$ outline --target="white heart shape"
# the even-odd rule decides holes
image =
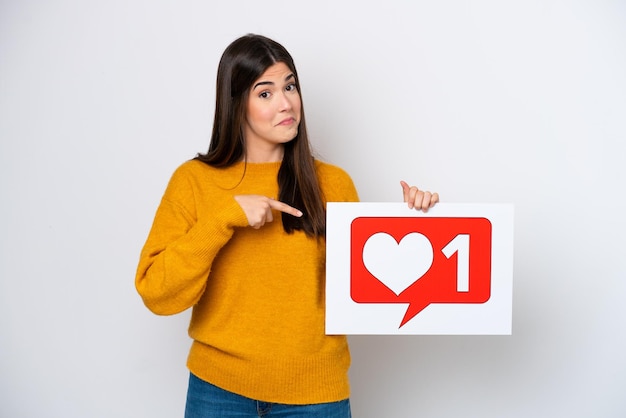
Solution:
[[[390,235],[386,233],[376,233],[369,237],[364,246],[362,255],[364,264],[369,272],[397,295],[401,293],[418,280],[430,269],[433,261],[433,250],[432,245],[428,238],[421,233],[413,232],[403,237],[399,243]]]

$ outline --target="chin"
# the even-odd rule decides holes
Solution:
[[[298,132],[296,130],[296,133],[288,137],[283,141],[282,142],[284,143],[288,143],[294,140],[297,136]]]

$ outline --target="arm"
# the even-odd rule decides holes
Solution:
[[[172,178],[158,209],[149,235],[141,253],[135,281],[136,287],[146,306],[156,314],[167,315],[181,312],[196,304],[203,294],[212,263],[219,251],[232,237],[235,227],[247,225],[247,219],[241,208],[234,199],[228,200],[222,207],[218,207],[209,219],[196,219],[195,203],[193,189],[184,171],[178,170]]]

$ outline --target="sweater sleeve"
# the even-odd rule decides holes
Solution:
[[[195,198],[188,171],[178,169],[172,177],[156,213],[152,227],[141,253],[135,280],[135,285],[146,306],[153,312],[160,315],[169,315],[181,312],[195,305],[203,294],[213,261],[219,251],[232,237],[235,227],[247,225],[247,220],[243,211],[233,198],[216,208],[209,219],[196,220]]]

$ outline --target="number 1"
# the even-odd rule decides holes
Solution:
[[[469,292],[469,248],[470,238],[469,234],[459,234],[446,245],[442,250],[443,254],[448,258],[457,253],[457,292]]]

